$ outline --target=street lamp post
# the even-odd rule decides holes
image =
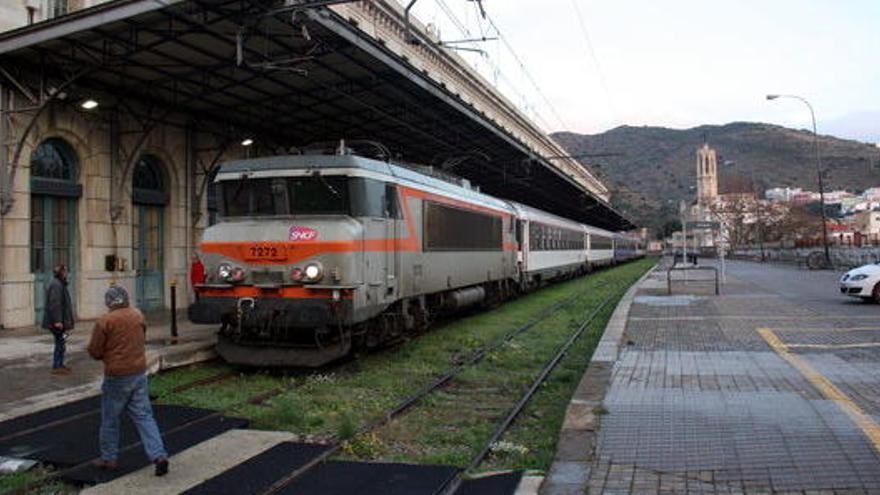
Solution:
[[[755,213],[756,231],[759,243],[761,256],[761,261],[765,262],[766,258],[764,242],[763,227],[761,213],[761,206],[759,202],[759,198],[760,194],[755,181],[754,167],[754,163],[750,163],[750,177],[752,185],[752,190],[755,195]]]
[[[818,138],[815,114],[812,106],[805,98],[795,95],[790,95],[768,94],[766,100],[774,100],[780,98],[789,98],[796,99],[804,103],[808,108],[811,115],[814,138],[814,149],[820,199],[824,255],[827,266],[831,266],[831,260],[828,242],[827,227],[827,221],[825,208],[824,189],[824,183],[820,159]]]

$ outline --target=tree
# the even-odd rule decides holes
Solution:
[[[658,240],[662,240],[671,237],[674,232],[681,230],[682,226],[680,221],[676,219],[672,220],[669,220],[664,223],[662,227],[657,233],[656,237]]]
[[[721,223],[731,250],[733,250],[750,243],[757,238],[755,226],[757,216],[755,200],[747,195],[732,195],[721,197],[707,207],[711,217]]]
[[[817,238],[821,230],[821,218],[817,211],[801,206],[793,206],[788,208],[786,213],[775,229],[780,241],[795,241],[801,239],[810,239]]]

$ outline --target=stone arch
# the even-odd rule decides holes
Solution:
[[[49,137],[42,140],[32,151],[29,165],[31,169],[30,179],[42,179],[75,183],[79,181],[80,170],[79,155],[71,144],[65,139],[58,137]]]

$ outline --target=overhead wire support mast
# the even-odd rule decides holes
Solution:
[[[444,41],[438,42],[438,45],[452,50],[465,51],[479,53],[485,57],[489,57],[485,50],[470,47],[454,46],[455,45],[465,43],[474,43],[498,40],[497,36],[489,38],[485,37],[480,38],[474,38],[458,40]]]
[[[473,38],[457,40],[441,41],[439,44],[442,46],[454,44],[465,43],[479,42],[494,41],[500,39],[497,37],[481,37],[477,38]]]

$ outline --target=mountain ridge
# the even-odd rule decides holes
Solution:
[[[572,155],[587,155],[581,160],[612,189],[612,204],[633,217],[640,225],[657,228],[678,216],[678,205],[681,200],[692,201],[695,197],[696,171],[696,151],[705,141],[718,153],[719,181],[721,189],[735,190],[745,183],[761,191],[773,187],[800,187],[814,191],[818,189],[812,131],[758,122],[733,122],[720,125],[703,125],[686,129],[673,129],[660,126],[620,126],[598,134],[583,134],[560,132],[551,135]],[[870,144],[819,134],[819,149],[826,181],[826,190],[844,189],[860,190],[880,184],[880,149]]]

